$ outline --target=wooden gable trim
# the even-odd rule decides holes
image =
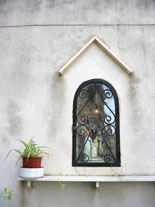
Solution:
[[[59,75],[63,75],[64,73],[75,60],[94,42],[99,46],[116,62],[120,65],[122,69],[124,69],[127,73],[131,75],[132,71],[127,65],[112,52],[104,43],[95,36],[95,37],[92,38],[83,48],[70,59],[59,71]]]

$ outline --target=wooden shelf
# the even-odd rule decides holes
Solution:
[[[96,187],[98,190],[99,186],[99,183],[102,182],[155,182],[155,176],[44,176],[44,177],[36,179],[32,179],[30,180],[24,179],[20,177],[17,178],[18,181],[23,181],[27,182],[27,187],[30,188],[31,188],[31,181],[40,182],[94,182],[96,183]]]

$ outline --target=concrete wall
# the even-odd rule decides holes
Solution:
[[[153,71],[154,63],[154,53],[155,29],[154,25],[155,13],[155,1],[85,1],[59,0],[55,1],[39,0],[35,1],[1,0],[0,5],[0,118],[0,147],[1,151],[0,190],[11,183],[15,193],[11,202],[0,200],[0,206],[22,207],[35,206],[104,206],[150,206],[154,206],[154,184],[132,183],[117,184],[113,183],[102,184],[100,189],[96,191],[92,183],[66,183],[66,190],[62,191],[58,183],[35,183],[32,190],[28,191],[23,184],[16,181],[19,171],[15,166],[16,153],[12,153],[5,164],[4,162],[7,152],[12,148],[20,148],[17,138],[28,141],[33,135],[39,144],[49,146],[51,156],[48,160],[44,160],[45,173],[55,175],[154,175],[155,171],[154,159],[155,155],[154,146],[154,137],[155,133],[154,126],[155,117],[154,82],[155,75]],[[72,145],[72,109],[73,99],[76,89],[82,82],[92,78],[101,78],[106,80],[114,86],[120,99],[120,133],[122,166],[118,168],[75,168],[71,167]],[[131,77],[95,44],[90,47],[68,70],[62,77],[57,76],[59,69],[94,36],[97,36],[133,70]]]

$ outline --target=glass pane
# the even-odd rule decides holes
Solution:
[[[115,100],[111,90],[105,84],[99,83],[90,83],[82,88],[78,95],[77,101],[76,120],[76,162],[81,163],[116,163],[116,131],[115,108]]]

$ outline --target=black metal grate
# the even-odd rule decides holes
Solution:
[[[120,166],[120,152],[119,129],[119,107],[118,98],[115,89],[107,82],[103,80],[99,79],[92,79],[94,80],[89,80],[81,84],[77,90],[74,98],[73,109],[73,162],[73,166]]]

